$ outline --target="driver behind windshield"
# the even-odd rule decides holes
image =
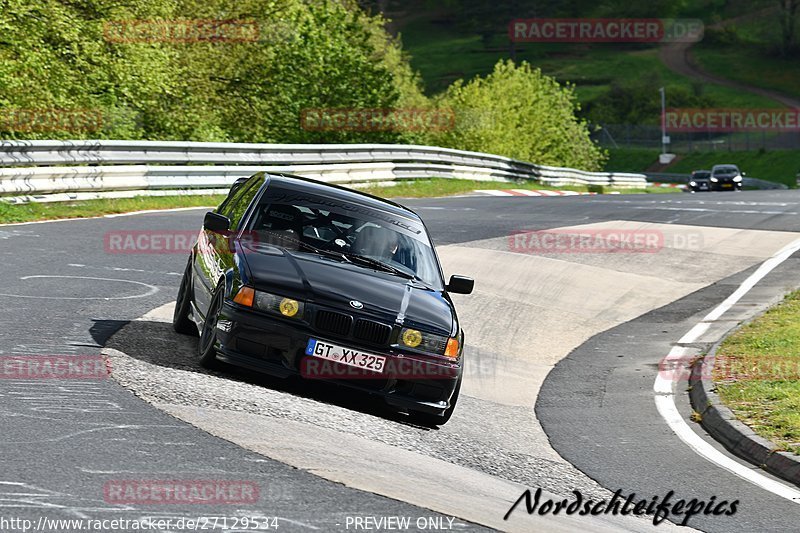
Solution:
[[[359,231],[351,248],[353,253],[381,261],[391,261],[398,250],[398,234],[392,230],[372,225],[364,227]]]
[[[341,254],[345,260],[361,257],[381,263],[416,277],[433,287],[439,286],[437,267],[431,246],[423,231],[414,227],[412,222],[401,219],[396,220],[390,215],[350,205],[336,205],[331,200],[306,197],[289,199],[284,197],[279,198],[264,198],[249,226],[257,242],[280,247],[293,252]]]

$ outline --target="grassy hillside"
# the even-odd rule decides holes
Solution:
[[[780,107],[779,103],[769,98],[712,84],[703,84],[670,71],[660,62],[658,46],[642,44],[582,43],[574,44],[552,43],[516,43],[512,56],[518,61],[525,60],[562,82],[573,83],[585,115],[591,119],[591,106],[614,88],[632,88],[647,84],[635,97],[647,101],[651,107],[658,98],[657,87],[667,87],[668,105],[682,106],[680,95],[696,95],[704,106],[757,108]],[[706,37],[692,48],[693,56],[701,67],[719,76],[781,91],[791,95],[800,95],[800,53],[793,53],[789,59],[776,57],[775,50],[779,47],[778,8],[773,0],[731,0],[725,1],[701,0],[696,2],[677,2],[672,6],[676,17],[702,19],[706,26]],[[423,0],[408,0],[400,10],[404,15],[395,20],[394,27],[401,34],[405,50],[410,53],[412,66],[420,72],[428,94],[436,94],[457,78],[469,79],[489,72],[498,59],[512,57],[511,48],[505,27],[499,24],[493,35],[487,36],[465,30],[452,8],[446,8],[447,2],[435,6]],[[603,2],[581,6],[581,17],[623,16],[608,13],[620,11]],[[650,109],[636,123],[658,124],[658,111]],[[648,13],[649,17],[661,17],[664,13]]]
[[[642,172],[658,161],[659,151],[647,149],[608,149],[609,159],[606,164],[605,171],[624,172]]]
[[[695,91],[695,85],[691,79],[672,73],[659,61],[657,48],[628,44],[576,44],[524,43],[516,46],[516,60],[525,60],[562,82],[575,84],[578,97],[584,105],[608,91],[613,83],[626,84],[644,77],[665,84],[668,91],[677,87]],[[404,48],[410,53],[412,67],[419,71],[429,94],[440,92],[456,79],[463,78],[467,79],[490,72],[497,60],[509,57],[508,38],[504,35],[495,36],[487,47],[479,36],[461,33],[432,15],[419,17],[400,27]],[[716,102],[732,107],[774,107],[778,105],[770,99],[718,86],[705,86],[698,89]]]
[[[764,53],[762,47],[756,44],[744,44],[735,47],[707,45],[699,47],[692,51],[697,63],[705,70],[716,75],[751,85],[775,90],[796,98],[800,98],[800,56],[796,55],[785,58],[776,55]],[[743,107],[735,104],[729,107]]]
[[[779,19],[780,10],[777,2],[771,2],[761,7],[753,6],[749,16],[732,18],[707,30],[704,39],[693,47],[692,53],[696,63],[708,72],[730,79],[756,86],[775,90],[800,99],[800,48],[782,52],[779,39],[780,33]],[[800,28],[795,28],[796,35]]]
[[[716,164],[730,163],[735,164],[750,177],[786,184],[791,188],[796,188],[796,176],[800,171],[800,152],[786,150],[784,151],[698,152],[682,155],[671,164],[659,170],[669,173],[687,174],[699,169],[709,169]],[[658,151],[641,149],[616,149],[608,151],[610,158],[604,170],[623,172],[644,172],[658,161]]]
[[[687,154],[666,169],[665,172],[688,173],[697,169],[708,169],[715,164],[731,163],[736,165],[750,177],[783,183],[792,188],[796,188],[796,176],[800,170],[800,153],[789,150],[764,152],[760,151],[742,152],[727,152],[695,153]]]

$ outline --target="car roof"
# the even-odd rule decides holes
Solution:
[[[375,209],[386,211],[398,216],[402,216],[420,222],[420,218],[414,211],[392,201],[363,192],[351,189],[334,184],[286,173],[267,173],[269,179],[264,183],[267,187],[271,184],[280,185],[301,192],[325,196],[338,200],[344,203],[357,203]]]
[[[737,168],[738,170],[738,166],[734,164],[717,164],[719,165],[714,165],[711,170],[715,170],[721,168]]]

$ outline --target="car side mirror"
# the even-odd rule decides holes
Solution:
[[[230,229],[230,219],[217,213],[212,212],[208,212],[205,216],[203,225],[204,229],[217,233],[222,233]]]
[[[471,294],[474,288],[474,279],[468,277],[457,275],[452,275],[445,289],[449,292],[459,294]]]
[[[743,176],[746,176],[746,172],[741,172],[742,177]]]

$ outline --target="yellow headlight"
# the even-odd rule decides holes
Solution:
[[[279,310],[284,316],[291,317],[295,316],[299,310],[299,304],[296,300],[285,298],[281,300],[279,306]]]
[[[406,329],[402,336],[402,340],[405,345],[412,348],[416,348],[421,344],[422,340],[422,336],[421,332],[416,330],[410,329]]]
[[[454,338],[449,338],[446,347],[444,355],[450,358],[458,358],[459,344],[458,340]]]

